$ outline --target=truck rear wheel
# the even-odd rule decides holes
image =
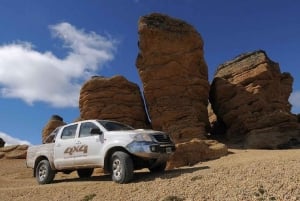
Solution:
[[[121,151],[116,151],[111,157],[110,163],[112,178],[113,181],[117,183],[127,183],[132,180],[133,176],[133,170],[134,170],[133,166],[133,162],[129,154],[126,153]]]
[[[87,169],[79,169],[78,168],[77,173],[80,178],[90,178],[93,173],[94,169],[93,168],[89,168]]]
[[[50,164],[48,160],[41,160],[38,164],[35,170],[36,171],[35,173],[37,181],[40,184],[48,184],[52,182],[55,176],[55,171],[52,170]]]

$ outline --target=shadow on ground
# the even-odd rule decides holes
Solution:
[[[152,181],[158,178],[163,179],[169,179],[178,177],[183,175],[186,174],[192,173],[196,171],[208,169],[210,168],[208,166],[204,166],[202,167],[192,167],[180,168],[166,171],[158,173],[152,173],[146,170],[138,171],[134,173],[134,177],[132,183],[147,182]],[[98,181],[108,182],[112,182],[111,175],[95,175],[97,176],[93,176],[90,178],[64,178],[56,179],[52,182],[54,183],[71,182],[76,182],[87,181],[91,182],[95,181],[100,182]]]

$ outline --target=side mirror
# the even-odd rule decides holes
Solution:
[[[103,132],[98,128],[92,128],[90,131],[91,134],[96,135],[101,135]]]

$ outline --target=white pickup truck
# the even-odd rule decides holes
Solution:
[[[118,183],[127,183],[132,180],[134,170],[145,168],[149,168],[150,171],[164,171],[168,158],[175,150],[175,145],[167,134],[163,132],[146,129],[134,129],[127,125],[118,122],[105,120],[86,120],[65,125],[57,128],[48,136],[43,145],[32,146],[28,147],[26,163],[27,167],[33,168],[33,174],[39,184],[47,184],[52,182],[57,172],[70,173],[76,170],[79,178],[90,177],[93,173],[94,168],[103,168],[104,172],[112,175],[112,180]]]

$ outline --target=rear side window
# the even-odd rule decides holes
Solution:
[[[62,132],[61,139],[70,139],[75,138],[76,131],[77,127],[77,124],[73,124],[75,125],[71,125],[64,128]]]
[[[60,129],[60,127],[57,128],[53,131],[52,132],[43,142],[44,144],[47,143],[54,143],[55,141],[56,136],[58,132]]]

